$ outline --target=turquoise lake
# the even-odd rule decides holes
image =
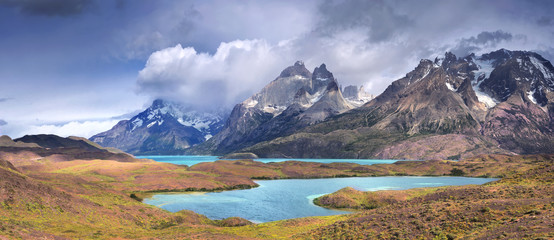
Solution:
[[[198,163],[205,162],[213,162],[221,159],[217,156],[202,156],[168,155],[161,155],[157,156],[153,155],[154,156],[135,156],[138,158],[145,158],[154,160],[159,162],[163,162],[181,165],[191,166]],[[380,164],[391,164],[400,160],[380,160],[358,159],[298,159],[276,158],[262,158],[253,160],[266,163],[271,162],[279,162],[295,160],[296,161],[317,162],[321,163],[344,162],[355,163],[363,165]]]
[[[144,199],[144,203],[154,205],[172,212],[175,212],[186,209],[205,215],[212,219],[222,219],[234,216],[242,217],[256,223],[311,216],[323,216],[349,213],[347,212],[327,209],[314,205],[312,200],[321,195],[331,193],[348,186],[365,191],[390,190],[397,190],[422,187],[430,187],[454,185],[481,184],[496,180],[491,178],[441,177],[359,177],[357,178],[300,179],[274,180],[264,180],[256,181],[260,186],[252,189],[204,193],[172,193],[156,194],[149,198]]]

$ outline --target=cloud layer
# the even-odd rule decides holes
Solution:
[[[495,48],[499,44],[504,41],[508,42],[512,40],[513,38],[512,34],[505,32],[501,30],[498,30],[494,32],[483,31],[476,36],[473,36],[469,38],[462,38],[458,43],[456,47],[451,50],[451,51],[458,56],[466,56],[474,52],[479,51],[483,48]]]
[[[96,134],[110,129],[116,124],[117,124],[118,120],[108,120],[104,121],[82,121],[84,122],[74,121],[62,124],[49,124],[21,126],[15,126],[19,131],[10,133],[13,136],[22,136],[30,134],[53,134],[64,137],[73,136],[78,136],[88,138]]]
[[[85,9],[91,6],[93,0],[0,0],[0,5],[11,7],[15,7],[25,14],[34,15],[57,16],[68,16],[81,14]]]

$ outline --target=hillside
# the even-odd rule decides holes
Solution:
[[[29,135],[13,140],[7,136],[2,136],[0,140],[0,157],[5,160],[35,163],[27,160],[32,159],[50,159],[53,161],[69,161],[77,159],[110,159],[124,162],[143,161],[134,158],[133,156],[117,149],[108,148],[104,148],[84,138],[74,137],[63,138],[55,135],[47,134]]]

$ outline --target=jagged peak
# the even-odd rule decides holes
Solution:
[[[327,86],[327,89],[325,90],[330,91],[338,91],[339,89],[338,83],[334,80],[332,80],[332,82],[331,80]]]
[[[327,79],[332,79],[334,78],[332,73],[328,71],[325,64],[323,62],[320,66],[315,68],[313,74],[312,79],[324,80]]]
[[[445,60],[451,60],[455,61],[457,60],[457,56],[451,52],[449,51],[445,53]]]
[[[283,78],[295,76],[302,76],[307,78],[311,78],[312,74],[305,66],[303,62],[303,61],[298,60],[300,61],[296,61],[294,65],[286,68],[280,73],[279,78]]]
[[[415,70],[422,69],[422,68],[426,69],[434,65],[434,62],[428,59],[421,59],[419,64],[418,65],[415,69]]]
[[[507,50],[503,48],[492,52],[481,55],[480,59],[485,60],[493,60],[496,62],[502,62],[508,59],[513,58],[511,57],[515,54],[518,55],[526,53],[526,52],[517,51],[515,52]]]

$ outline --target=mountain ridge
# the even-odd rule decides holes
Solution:
[[[255,144],[259,142],[269,140],[289,134],[308,126],[324,120],[331,116],[345,112],[356,107],[342,96],[342,91],[332,73],[327,69],[326,65],[322,64],[314,69],[312,74],[300,60],[293,65],[284,69],[280,75],[251,97],[236,105],[221,132],[205,142],[189,150],[188,153],[195,154],[226,154]],[[356,101],[364,101],[357,94],[350,99]],[[362,96],[367,98],[367,94]]]
[[[525,153],[552,152],[554,148],[553,125],[554,107],[554,67],[538,54],[532,52],[500,50],[478,56],[472,54],[459,59],[453,53],[446,53],[443,58],[438,58],[434,61],[423,59],[418,66],[404,77],[395,81],[381,94],[361,107],[330,118],[323,122],[305,128],[296,133],[261,143],[239,151],[253,153],[261,157],[285,157],[378,158],[439,159],[473,156],[487,151],[498,153]],[[413,147],[418,145],[422,150]],[[328,151],[329,147],[336,151]]]

